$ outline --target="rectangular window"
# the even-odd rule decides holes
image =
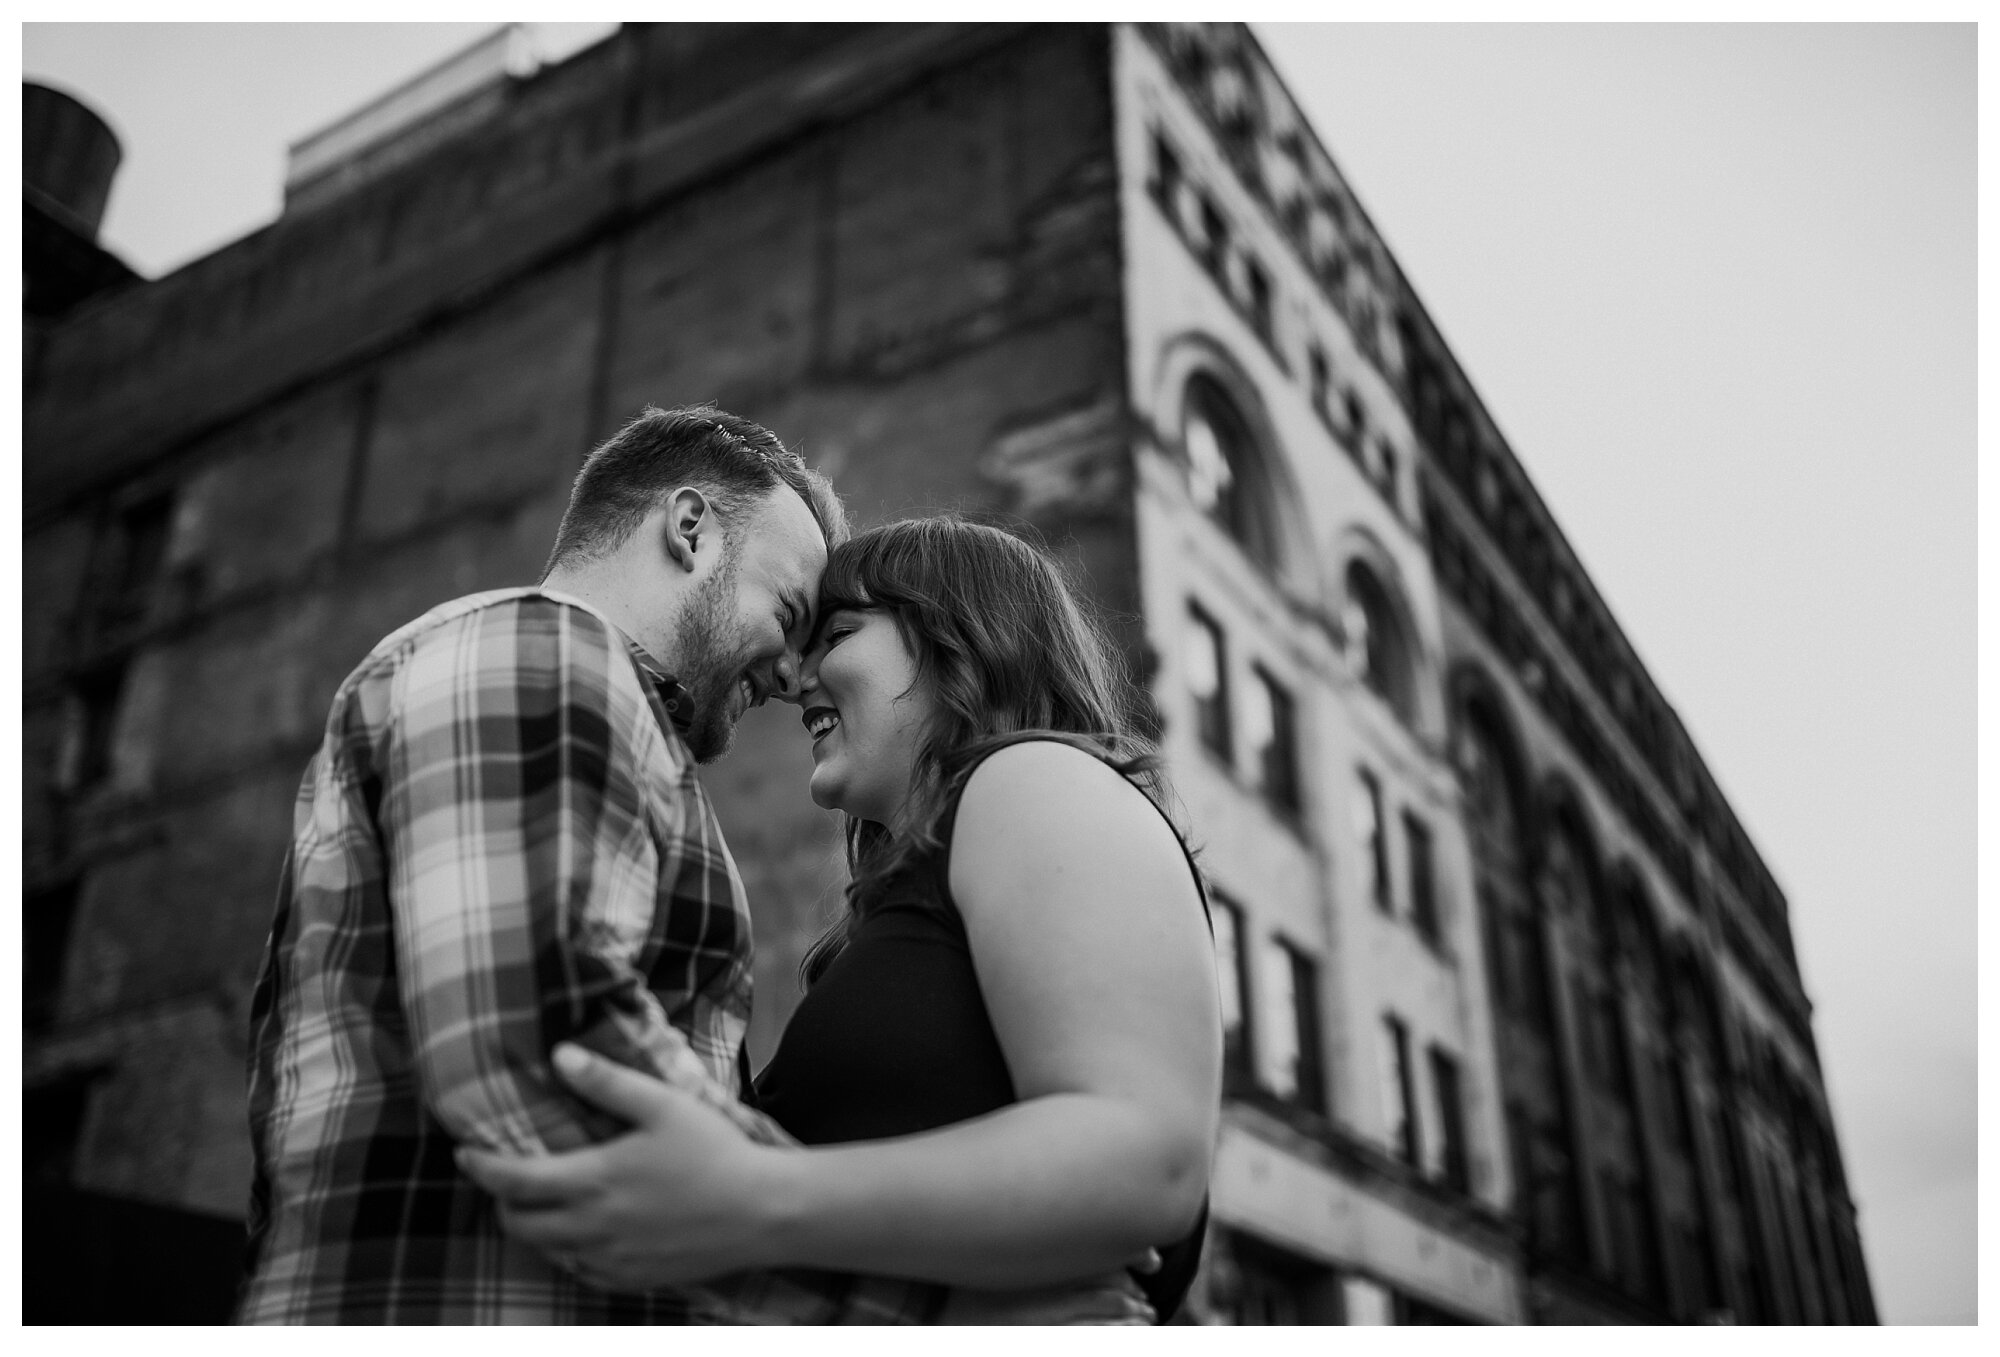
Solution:
[[[1393,504],[1396,494],[1398,463],[1398,455],[1393,445],[1386,439],[1378,438],[1376,442],[1379,484],[1384,494]]]
[[[1182,171],[1179,157],[1163,135],[1156,132],[1152,138],[1153,160],[1153,171],[1149,189],[1157,204],[1178,229],[1179,225],[1178,199],[1182,180]]]
[[[1205,192],[1198,196],[1201,233],[1199,255],[1202,265],[1219,280],[1223,278],[1226,266],[1230,227],[1213,201]]]
[[[1637,1178],[1627,1177],[1621,1184],[1625,1195],[1627,1217],[1632,1223],[1629,1251],[1634,1271],[1631,1283],[1633,1293],[1650,1302],[1657,1302],[1663,1293],[1664,1283],[1659,1246],[1655,1233],[1656,1220],[1653,1204]]]
[[[1598,1033],[1595,1018],[1595,996],[1582,975],[1578,974],[1570,978],[1570,998],[1580,1065],[1587,1078],[1600,1087],[1604,1083],[1602,1059],[1598,1046]]]
[[[1479,909],[1485,954],[1485,965],[1491,992],[1491,1003],[1500,1012],[1511,1013],[1516,1001],[1515,993],[1510,984],[1512,976],[1508,944],[1508,932],[1503,923],[1501,908],[1487,899],[1481,899]]]
[[[1685,1100],[1674,1086],[1678,1078],[1669,1056],[1656,1054],[1650,1058],[1651,1078],[1654,1088],[1656,1114],[1663,1120],[1667,1145],[1684,1153],[1690,1148],[1691,1128],[1684,1119],[1686,1112]]]
[[[1383,914],[1393,914],[1393,906],[1380,783],[1374,774],[1365,767],[1357,770],[1358,794],[1353,813],[1356,832],[1364,846],[1370,874],[1369,883],[1370,896]]]
[[[1405,811],[1403,817],[1411,919],[1419,935],[1434,949],[1442,945],[1434,890],[1432,839],[1426,823],[1413,813]]]
[[[1741,1203],[1744,1199],[1743,1177],[1737,1141],[1730,1134],[1720,1112],[1711,1104],[1706,1107],[1704,1114],[1718,1183],[1729,1200]],[[1691,1139],[1692,1116],[1685,1077],[1674,1080],[1677,1093],[1676,1115],[1688,1125]]]
[[[1393,1291],[1393,1321],[1400,1326],[1454,1326],[1470,1324],[1474,1322],[1461,1314],[1406,1292]]]
[[[1218,1227],[1211,1239],[1210,1255],[1228,1261],[1215,1269],[1208,1291],[1209,1306],[1225,1323],[1242,1326],[1282,1326],[1323,1325],[1341,1321],[1337,1276],[1323,1264],[1308,1259],[1256,1235]]]
[[[1297,1005],[1294,993],[1294,975],[1287,950],[1281,941],[1274,940],[1267,945],[1258,970],[1261,996],[1260,1018],[1262,1022],[1259,1072],[1263,1086],[1279,1098],[1290,1100],[1296,1096],[1299,1055],[1298,1033],[1294,1015]]]
[[[1263,268],[1256,259],[1245,256],[1245,271],[1249,317],[1253,330],[1269,345],[1273,339],[1272,294],[1270,281]]]
[[[1310,958],[1281,938],[1271,939],[1263,974],[1268,983],[1265,1009],[1269,1039],[1265,1053],[1266,1086],[1278,1096],[1312,1112],[1326,1111],[1319,1015],[1317,969]]]
[[[94,1083],[106,1072],[100,1067],[63,1075],[52,1081],[23,1089],[21,1105],[22,1150],[22,1184],[31,1190],[64,1188],[70,1186]]]
[[[160,566],[168,544],[174,503],[170,494],[159,494],[124,509],[112,526],[110,540],[105,544],[102,570],[93,620],[99,636],[109,637],[142,624],[150,610]]]
[[[1623,1171],[1607,1175],[1610,1232],[1615,1263],[1614,1277],[1627,1294],[1651,1300],[1656,1269],[1648,1214],[1636,1180]]]
[[[1190,626],[1186,636],[1185,661],[1189,691],[1195,703],[1197,728],[1201,741],[1227,763],[1232,761],[1232,749],[1225,640],[1220,625],[1197,605],[1189,603]]]
[[[1242,910],[1233,902],[1213,893],[1211,897],[1218,985],[1224,1034],[1225,1086],[1232,1092],[1254,1082],[1247,977],[1247,958],[1244,948]]]
[[[1430,1074],[1436,1102],[1438,1132],[1440,1140],[1440,1175],[1448,1186],[1461,1193],[1470,1191],[1469,1162],[1465,1137],[1463,1105],[1459,1071],[1456,1061],[1440,1047],[1432,1046],[1429,1052]]]
[[[1291,1004],[1290,1018],[1294,1049],[1291,1096],[1293,1101],[1306,1110],[1323,1113],[1327,1110],[1320,1024],[1317,968],[1312,959],[1299,949],[1279,939],[1277,945],[1288,973]]]
[[[82,672],[73,679],[65,710],[63,739],[58,759],[56,782],[61,790],[74,794],[90,788],[108,776],[114,763],[116,725],[129,662],[123,655]]]
[[[1740,1324],[1761,1325],[1770,1305],[1766,1292],[1763,1271],[1752,1261],[1739,1266],[1736,1271],[1738,1293],[1745,1307],[1745,1312],[1736,1318]]]
[[[1675,1144],[1693,1155],[1695,1143],[1694,1111],[1685,1075],[1671,1055],[1662,1061],[1662,1074],[1669,1105],[1669,1119],[1671,1134]],[[1708,1128],[1713,1142],[1711,1147],[1720,1168],[1728,1162],[1726,1147],[1720,1143],[1721,1126],[1711,1112],[1708,1117]]]
[[[1579,1166],[1571,1160],[1567,1137],[1556,1120],[1537,1123],[1536,1134],[1535,1167],[1538,1196],[1537,1223],[1548,1252],[1578,1267],[1587,1266],[1588,1254]]]
[[[1809,1198],[1788,1183],[1786,1190],[1787,1198],[1796,1216],[1799,1237],[1803,1245],[1797,1255],[1802,1266],[1803,1282],[1812,1300],[1820,1307],[1823,1317],[1832,1313],[1830,1275],[1820,1250],[1821,1238],[1819,1223],[1809,1204]]]
[[[44,1030],[52,1023],[60,996],[60,984],[78,898],[80,881],[74,877],[26,894],[22,934],[23,1007],[25,1031],[33,1034]]]
[[[1339,248],[1331,248],[1318,261],[1318,271],[1320,279],[1328,291],[1338,294],[1344,291],[1348,268],[1348,260],[1345,251]]]
[[[1421,1142],[1416,1109],[1414,1080],[1407,1027],[1399,1017],[1391,1013],[1383,1016],[1384,1067],[1387,1078],[1384,1089],[1389,1143],[1399,1157],[1412,1166],[1421,1165]]]
[[[1254,667],[1246,723],[1246,740],[1257,769],[1260,792],[1273,807],[1289,816],[1296,815],[1300,807],[1300,781],[1298,772],[1296,707],[1290,692],[1259,665]]]
[[[1553,1012],[1545,957],[1538,934],[1539,922],[1528,912],[1524,910],[1511,915],[1510,926],[1514,934],[1513,959],[1518,968],[1516,990],[1520,997],[1520,1013],[1539,1033],[1548,1034],[1553,1030]]]
[[[1598,1171],[1598,1187],[1605,1219],[1608,1275],[1615,1282],[1623,1286],[1634,1273],[1628,1249],[1632,1231],[1626,1212],[1626,1201],[1619,1178],[1607,1168]]]
[[[1508,1147],[1512,1177],[1512,1210],[1521,1221],[1532,1228],[1538,1208],[1540,1188],[1535,1175],[1533,1125],[1526,1108],[1517,1103],[1508,1103],[1504,1110]]]
[[[1358,457],[1362,454],[1367,428],[1366,412],[1356,392],[1350,389],[1344,394],[1343,404],[1346,421],[1344,432],[1349,451]]]
[[[1683,1221],[1676,1224],[1674,1232],[1676,1261],[1686,1293],[1687,1313],[1682,1317],[1703,1322],[1715,1307],[1715,1299],[1707,1281],[1713,1270],[1706,1258],[1700,1234],[1691,1222]]]
[[[1616,989],[1608,988],[1599,993],[1595,1021],[1599,1029],[1598,1041],[1602,1063],[1603,1084],[1605,1088],[1622,1098],[1628,1097],[1628,1069],[1619,1012],[1619,998]]]
[[[1331,381],[1330,366],[1324,351],[1316,341],[1308,348],[1308,363],[1310,382],[1310,399],[1312,408],[1324,418],[1327,414],[1329,389]]]

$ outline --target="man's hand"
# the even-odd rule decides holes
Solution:
[[[996,1291],[952,1288],[940,1323],[956,1325],[1150,1325],[1158,1318],[1139,1287],[1127,1273],[1121,1272],[1085,1282],[1030,1290]]]
[[[766,1171],[770,1157],[784,1153],[752,1144],[724,1115],[683,1091],[566,1044],[554,1052],[555,1068],[581,1097],[631,1123],[632,1131],[608,1142],[567,1153],[533,1157],[506,1157],[466,1147],[458,1151],[459,1168],[496,1198],[502,1229],[546,1253],[554,1262],[600,1287],[629,1291],[682,1284],[765,1264],[755,1251],[764,1210],[777,1188]]]
[[[665,1022],[664,1015],[634,1014],[621,1007],[613,1007],[599,1024],[570,1042],[609,1063],[646,1072],[717,1110],[753,1141],[770,1145],[796,1145],[796,1141],[767,1116],[744,1104],[732,1090],[717,1080],[693,1050],[685,1035]],[[616,1087],[592,1077],[588,1062],[574,1075],[565,1074],[566,1083],[587,1101],[594,1102],[593,1089]]]

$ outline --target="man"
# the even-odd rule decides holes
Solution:
[[[483,593],[443,604],[380,642],[339,688],[295,807],[294,834],[253,1008],[250,1110],[255,1156],[248,1276],[239,1316],[244,1322],[891,1322],[936,1319],[945,1292],[913,1283],[795,1274],[750,1278],[718,1292],[622,1294],[596,1289],[501,1233],[490,1201],[452,1162],[458,1144],[523,1154],[572,1148],[613,1135],[618,1125],[566,1092],[547,1064],[554,1044],[572,1039],[629,1065],[668,1077],[677,1028],[712,1082],[733,1087],[750,1001],[750,913],[695,765],[723,755],[744,710],[794,689],[827,551],[847,530],[831,486],[760,426],[707,407],[646,411],[585,461],[541,586]],[[746,1130],[770,1133],[738,1107]]]

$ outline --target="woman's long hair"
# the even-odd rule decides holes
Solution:
[[[801,965],[802,978],[810,985],[839,953],[876,890],[914,861],[942,848],[959,790],[983,755],[1026,734],[1061,741],[1103,757],[1164,809],[1169,794],[1154,746],[1133,732],[1140,696],[1127,676],[1120,655],[1050,555],[1006,531],[951,515],[898,521],[862,532],[832,551],[819,592],[822,619],[840,608],[876,609],[891,616],[916,663],[917,680],[935,699],[935,714],[919,745],[900,834],[877,822],[847,817],[846,842],[850,878],[843,915],[816,941]]]

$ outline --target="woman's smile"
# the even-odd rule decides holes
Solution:
[[[803,723],[817,748],[821,739],[839,724],[839,715],[829,706],[815,706],[807,709],[802,716]]]
[[[841,810],[860,819],[892,824],[909,793],[918,749],[936,703],[918,680],[917,665],[895,620],[883,611],[845,606],[831,611],[801,669],[801,721],[812,741],[814,768],[810,785],[813,800],[822,807]]]

